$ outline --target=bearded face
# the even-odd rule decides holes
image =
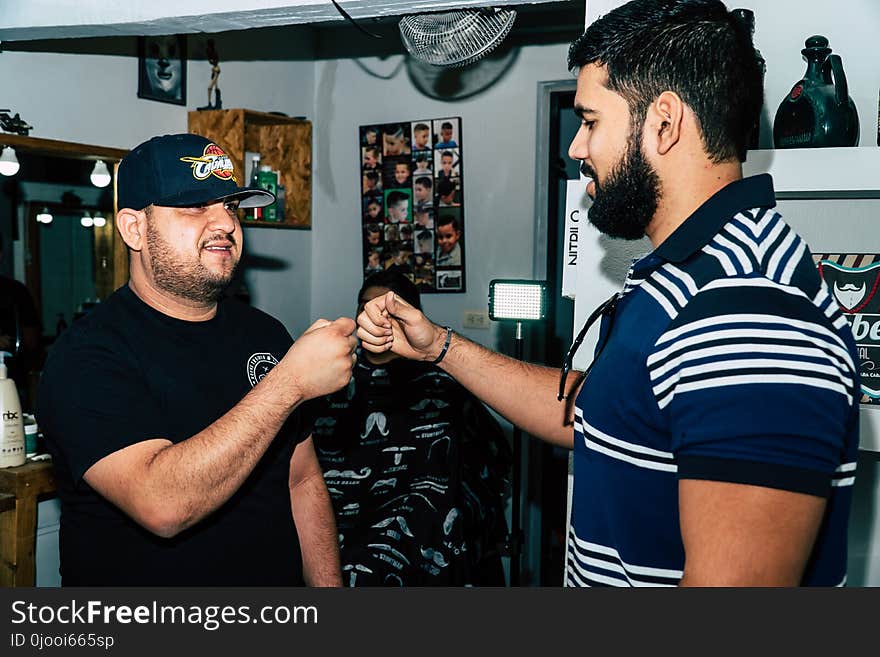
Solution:
[[[188,254],[184,249],[174,246],[166,240],[158,228],[154,219],[147,222],[146,237],[154,283],[157,287],[179,297],[201,303],[212,303],[217,301],[232,279],[239,261],[239,254],[235,242],[235,235],[220,234],[210,235],[199,241],[196,255]],[[221,257],[219,246],[231,244],[227,249],[233,254],[229,257]]]
[[[642,149],[639,131],[633,130],[626,151],[603,180],[585,162],[581,164],[581,171],[594,179],[595,195],[588,214],[589,221],[601,232],[612,237],[633,240],[642,239],[658,207],[661,190],[659,176],[647,160]]]

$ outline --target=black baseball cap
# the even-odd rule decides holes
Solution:
[[[275,195],[266,190],[252,187],[240,187],[234,173],[232,161],[222,148],[207,138],[194,134],[185,133],[155,137],[135,147],[124,157],[119,166],[117,180],[117,207],[141,210],[150,205],[173,207],[191,207],[229,199],[238,199],[242,208],[264,207],[275,202]]]

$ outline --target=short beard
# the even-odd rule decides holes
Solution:
[[[150,253],[152,271],[155,285],[159,288],[176,296],[199,303],[216,303],[220,298],[224,290],[232,280],[237,264],[233,266],[228,274],[213,274],[198,261],[192,262],[182,262],[174,258],[172,248],[152,226],[152,222],[147,223],[147,243]],[[227,238],[232,241],[232,235]]]
[[[589,210],[588,219],[599,231],[611,237],[632,240],[641,239],[657,210],[661,189],[659,177],[645,157],[641,146],[640,131],[634,129],[627,150],[617,165],[613,168],[604,184],[600,185],[594,171],[583,165],[595,182],[595,198]]]

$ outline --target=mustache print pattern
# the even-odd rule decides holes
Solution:
[[[365,422],[365,427],[364,432],[359,436],[363,439],[370,435],[370,434],[374,428],[378,427],[379,432],[383,437],[388,435],[391,431],[387,429],[387,417],[381,412],[374,412],[369,414]]]

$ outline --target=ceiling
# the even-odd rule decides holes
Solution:
[[[128,0],[122,3],[103,0],[28,0],[24,2],[0,2],[0,42],[12,42],[90,37],[210,33],[287,25],[336,23],[345,24],[345,20],[330,0]],[[492,6],[484,0],[338,0],[342,8],[354,19],[366,23],[398,16],[468,7]],[[501,4],[527,10],[531,7],[559,3],[530,0],[504,0]]]

